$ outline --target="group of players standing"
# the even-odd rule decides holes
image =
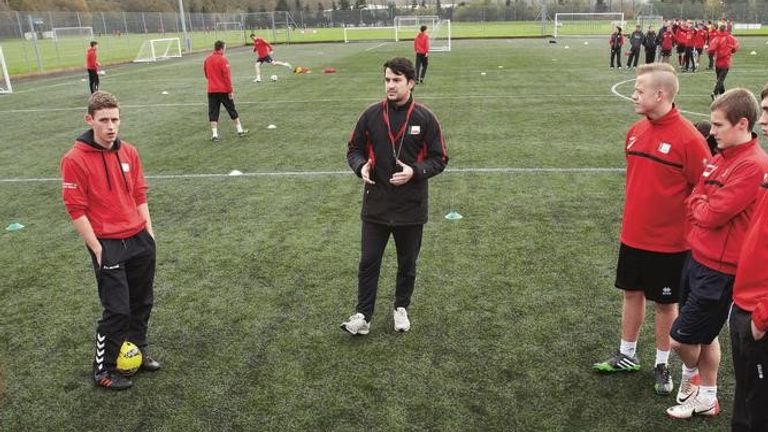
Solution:
[[[741,47],[738,41],[731,33],[734,23],[721,19],[718,23],[676,19],[666,20],[657,34],[651,25],[645,34],[638,24],[635,31],[627,36],[630,48],[626,69],[637,68],[641,49],[645,48],[645,64],[657,61],[668,64],[673,50],[676,46],[678,68],[682,72],[695,73],[700,66],[700,59],[706,50],[708,57],[707,70],[715,70],[717,79],[711,95],[712,100],[726,92],[724,82],[730,68],[732,55]],[[614,69],[614,59],[617,68],[621,69],[621,50],[625,40],[621,27],[617,25],[609,40],[611,51],[610,68]],[[660,48],[658,59],[657,52]]]

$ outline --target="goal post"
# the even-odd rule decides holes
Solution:
[[[51,36],[53,41],[57,42],[63,39],[88,39],[93,40],[94,38],[93,27],[54,27],[51,32]]]
[[[215,28],[217,32],[222,32],[243,31],[244,26],[242,22],[217,22]]]
[[[174,58],[178,58],[182,57],[180,38],[165,38],[163,39],[159,39],[145,40],[142,45],[134,61],[135,62],[154,62]]]
[[[663,26],[664,22],[664,17],[659,15],[638,15],[636,18],[636,24],[641,26],[642,31],[647,31],[649,26],[654,26],[654,29],[658,30]]]
[[[441,19],[437,16],[421,15],[415,15],[411,16],[395,16],[394,23],[397,41],[405,39],[413,39],[419,33],[421,25],[425,25],[429,28],[427,31],[430,37],[430,52],[447,52],[451,51],[451,21],[447,19]]]
[[[624,13],[618,12],[606,12],[602,13],[556,13],[555,16],[553,35],[555,38],[565,36],[584,36],[609,35],[615,26],[625,26]]]
[[[0,46],[0,68],[2,72],[2,80],[0,80],[0,94],[9,94],[13,92],[7,66],[2,48]]]

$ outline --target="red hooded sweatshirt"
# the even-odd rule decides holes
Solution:
[[[86,56],[86,68],[89,70],[98,70],[97,53],[95,47],[91,47],[87,49]]]
[[[733,295],[734,302],[742,309],[752,313],[752,320],[759,329],[764,331],[768,331],[768,268],[766,264],[768,257],[768,175],[765,175],[760,188],[760,197],[752,220],[745,238],[734,284]]]
[[[424,32],[420,32],[414,39],[414,49],[417,54],[428,54],[430,46],[429,40],[429,36]]]
[[[729,33],[721,33],[711,40],[707,53],[715,55],[715,67],[721,69],[730,69],[732,56],[740,47],[738,40]]]
[[[258,36],[254,41],[254,47],[252,51],[257,52],[258,58],[262,58],[268,56],[272,50],[272,45],[263,39]]]
[[[706,141],[696,128],[673,107],[667,115],[655,120],[645,118],[635,123],[628,131],[625,146],[625,153],[627,162],[625,204],[620,241],[633,248],[662,253],[677,253],[690,249],[686,240],[686,214],[685,201],[700,177],[706,163],[711,157]]]
[[[758,143],[755,135],[752,140],[740,145],[723,149],[707,164],[698,183],[687,202],[688,220],[691,227],[688,236],[693,256],[698,262],[718,272],[735,275],[742,244],[754,212],[760,183],[768,170],[768,156]]]
[[[204,61],[204,73],[207,80],[207,93],[233,93],[231,78],[230,66],[222,51],[217,50],[210,54]]]
[[[64,204],[72,220],[86,216],[98,238],[113,239],[123,239],[131,237],[145,229],[146,222],[138,210],[139,205],[146,203],[147,186],[138,152],[133,146],[117,139],[111,149],[107,150],[95,143],[92,129],[79,136],[72,148],[63,157],[61,162],[62,190]]]

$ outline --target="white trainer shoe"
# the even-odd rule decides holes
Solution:
[[[406,309],[402,307],[399,307],[394,310],[393,316],[394,320],[394,327],[395,331],[402,332],[407,332],[410,328],[410,323]]]
[[[258,77],[254,79],[253,82],[259,83],[263,81],[262,80],[260,77]]]
[[[695,397],[698,393],[700,381],[700,376],[698,373],[692,377],[688,378],[682,378],[677,394],[676,401],[679,404],[683,404],[687,401]]]
[[[717,416],[720,412],[720,407],[717,398],[712,399],[711,401],[705,402],[702,401],[698,395],[688,399],[685,403],[668,408],[666,411],[669,417],[677,419],[687,419],[696,416]]]
[[[351,315],[347,321],[342,323],[340,327],[351,334],[354,335],[360,334],[361,335],[367,335],[370,330],[370,323],[365,320],[365,316],[361,313],[356,313],[353,315]]]

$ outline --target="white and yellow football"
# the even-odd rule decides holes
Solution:
[[[128,341],[124,341],[121,347],[116,364],[116,369],[120,374],[128,376],[135,374],[141,366],[143,360],[141,350],[134,344]]]

